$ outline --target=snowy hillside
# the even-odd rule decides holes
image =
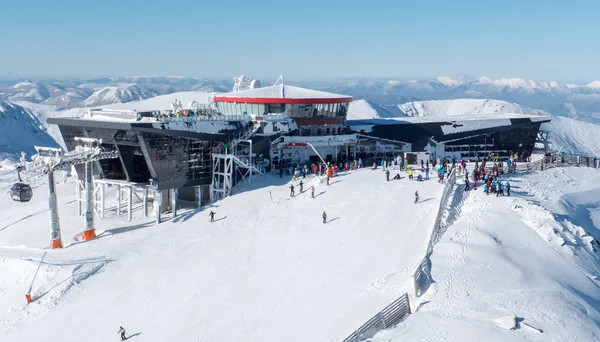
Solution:
[[[414,303],[415,313],[394,329],[380,333],[373,342],[426,341],[582,341],[600,341],[600,234],[597,228],[600,224],[600,201],[596,194],[600,189],[600,171],[587,168],[559,168],[509,178],[512,185],[511,197],[499,197],[485,194],[480,188],[464,195],[462,201],[455,201],[456,217],[449,218],[454,222],[434,250],[431,260],[434,283],[427,293]],[[511,330],[517,319],[519,329]],[[538,332],[525,324],[544,330]]]
[[[517,104],[503,101],[484,99],[457,99],[453,100],[418,101],[402,104],[398,106],[400,110],[408,116],[417,117],[431,116],[440,117],[452,116],[473,115],[480,115],[504,113],[523,114],[533,114],[550,116],[550,114],[540,110],[531,109]]]
[[[551,122],[542,125],[542,129],[550,130],[549,139],[552,142],[554,149],[589,156],[600,156],[600,125],[580,121],[564,117],[553,117]]]
[[[413,117],[436,117],[485,115],[490,114],[508,113],[515,114],[527,114],[551,116],[551,114],[543,111],[529,108],[513,103],[503,101],[487,99],[457,99],[453,100],[414,101],[395,106],[377,105],[365,100],[356,100],[351,104],[348,116],[348,120],[354,120],[380,118],[387,118],[408,116]]]
[[[25,152],[28,157],[35,153],[34,145],[57,147],[56,143],[48,133],[45,126],[32,111],[12,103],[0,101],[0,162],[14,161],[18,161],[21,152]]]
[[[376,336],[372,341],[433,341],[441,339],[456,341],[595,341],[600,334],[600,271],[598,223],[600,171],[585,168],[555,169],[511,177],[512,197],[485,196],[481,189],[464,194],[459,189],[452,200],[448,231],[431,256],[434,283],[422,297],[414,299],[411,275],[425,252],[442,186],[433,180],[420,183],[406,180],[385,182],[382,171],[362,170],[343,175],[328,186],[318,183],[315,200],[305,193],[289,199],[289,183],[277,177],[263,179],[253,186],[238,189],[237,194],[202,210],[180,212],[180,216],[156,226],[141,216],[138,203],[134,223],[114,216],[114,201],[107,202],[108,218],[95,221],[99,238],[87,243],[73,242],[73,236],[83,228],[83,218],[77,217],[73,183],[58,184],[62,235],[66,249],[44,250],[49,243],[45,186],[40,179],[34,185],[35,195],[31,203],[14,203],[6,196],[0,197],[0,245],[0,339],[10,341],[43,341],[48,336],[61,335],[60,341],[106,341],[116,339],[117,326],[123,326],[140,341],[339,341],[404,292],[410,292],[413,314],[401,324]],[[26,306],[24,296],[43,253],[48,252],[33,284],[33,303]],[[0,189],[10,185],[14,179],[0,173]],[[424,200],[415,206],[411,198],[416,189]],[[208,210],[217,212],[217,223],[208,223]],[[320,223],[321,211],[328,212],[328,224]],[[508,330],[514,320],[515,315],[521,329]],[[545,330],[540,335],[524,323]]]
[[[362,99],[358,100],[354,100],[349,107],[347,115],[347,120],[367,119],[396,117],[401,116],[405,116],[405,114],[401,112],[397,106],[383,105],[379,105]]]
[[[110,218],[95,221],[99,238],[87,243],[73,242],[73,236],[83,228],[83,218],[77,217],[73,183],[59,184],[58,189],[63,241],[67,248],[49,251],[34,284],[33,296],[36,300],[28,307],[24,302],[24,294],[33,278],[37,264],[27,260],[39,260],[49,242],[46,187],[36,185],[34,199],[29,203],[12,202],[8,196],[0,196],[0,205],[8,210],[0,211],[0,251],[0,340],[31,342],[59,335],[62,342],[109,341],[117,337],[113,327],[124,326],[130,334],[141,333],[140,341],[312,341],[337,341],[354,329],[373,313],[411,288],[411,273],[426,248],[442,186],[436,182],[385,181],[384,172],[365,169],[339,176],[328,186],[309,177],[304,184],[316,184],[316,197],[311,199],[308,191],[290,199],[288,180],[275,177],[259,180],[255,187],[236,189],[236,195],[197,211],[181,211],[179,217],[157,225],[140,218],[142,210],[136,209],[134,223],[114,217],[114,201],[107,202]],[[415,189],[421,194],[422,204],[412,204]],[[215,210],[217,223],[208,223],[209,210]],[[320,222],[323,209],[328,213],[328,224]]]

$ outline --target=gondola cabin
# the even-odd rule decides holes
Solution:
[[[27,184],[21,183],[17,183],[12,186],[12,187],[10,192],[11,196],[14,201],[25,202],[26,202],[30,201],[33,195],[33,193],[32,188]]]

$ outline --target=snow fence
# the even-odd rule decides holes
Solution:
[[[415,296],[419,297],[427,291],[432,282],[431,271],[431,264],[430,257],[433,252],[433,248],[441,239],[449,226],[448,221],[443,219],[447,211],[448,202],[452,195],[456,180],[455,168],[452,168],[450,174],[448,175],[447,182],[444,187],[434,225],[427,249],[426,255],[417,268],[413,276],[414,280]]]
[[[380,331],[394,326],[406,318],[411,312],[410,304],[408,294],[406,293],[386,307],[370,319],[347,338],[342,341],[345,342],[360,342],[373,337]]]

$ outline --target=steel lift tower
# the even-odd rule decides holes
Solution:
[[[61,149],[45,147],[36,147],[37,154],[32,157],[32,162],[25,163],[25,170],[29,173],[47,175],[48,187],[48,199],[50,215],[51,247],[54,249],[62,247],[56,191],[55,186],[54,171],[64,169],[76,165],[85,164],[86,213],[83,240],[92,240],[95,236],[95,231],[93,221],[93,183],[92,185],[93,162],[104,159],[110,159],[119,158],[118,151],[105,151],[102,145],[102,141],[98,139],[82,138],[76,137],[77,147],[72,151],[63,153]]]

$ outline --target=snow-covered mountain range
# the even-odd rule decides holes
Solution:
[[[83,81],[79,80],[25,81],[0,81],[0,100],[13,102],[22,101],[51,105],[61,109],[81,107],[97,106],[141,100],[159,95],[185,91],[224,92],[231,90],[231,81],[222,81],[208,80],[192,77],[166,77],[141,76],[135,77],[103,78]]]
[[[400,103],[415,101],[467,98],[480,99],[495,99],[515,103],[532,108],[537,108],[556,115],[572,117],[585,121],[600,123],[600,81],[595,81],[585,84],[570,84],[553,81],[545,82],[515,78],[492,79],[487,77],[473,78],[463,75],[456,77],[438,77],[434,79],[413,80],[367,79],[354,79],[338,80],[337,84],[328,84],[320,83],[314,85],[323,90],[351,95],[358,99],[365,99],[371,102],[384,105],[396,105]]]
[[[452,77],[442,76],[430,79],[354,78],[296,82],[297,85],[338,93],[351,95],[356,99],[363,99],[376,106],[395,106],[406,102],[464,98],[501,100],[543,110],[557,115],[575,118],[590,122],[600,123],[600,81],[587,82],[583,84],[566,83],[554,81],[540,81],[517,78],[506,78],[472,77],[464,75],[459,75]],[[79,107],[96,106],[141,100],[155,96],[185,91],[222,92],[231,91],[232,80],[213,80],[191,77],[133,76],[131,77],[103,78],[88,80],[16,81],[0,81],[0,100],[9,101],[26,101],[51,105],[64,109]]]

